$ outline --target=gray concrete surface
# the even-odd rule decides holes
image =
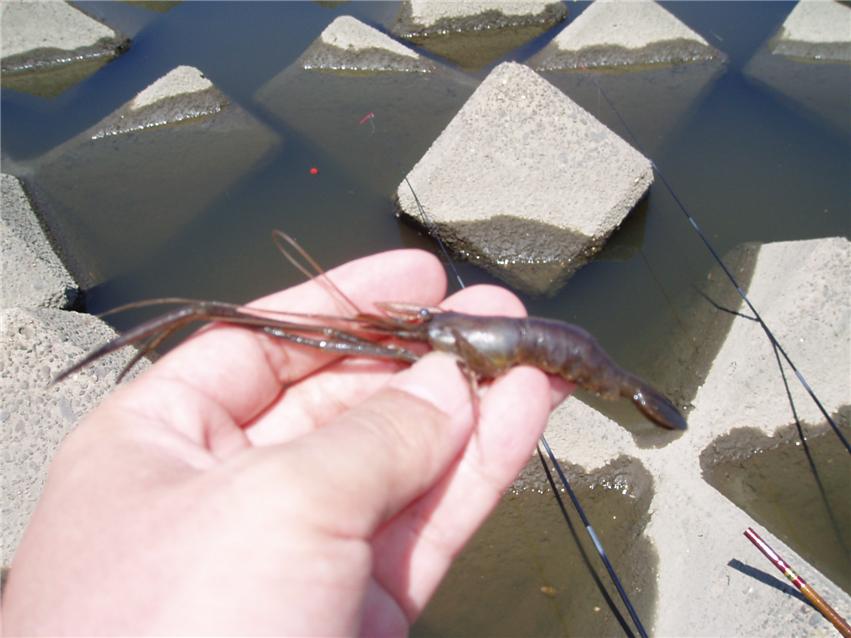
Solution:
[[[129,43],[126,37],[61,0],[40,0],[36,2],[21,0],[8,0],[0,4],[0,55],[5,87],[47,96],[55,95],[95,71],[99,66],[126,49]]]
[[[131,100],[99,123],[91,134],[90,139],[95,140],[112,135],[116,135],[175,124],[186,121],[213,115],[223,110],[228,104],[228,100],[197,68],[182,65],[173,69],[141,91]]]
[[[93,126],[38,159],[33,178],[33,195],[48,225],[69,247],[66,264],[84,289],[118,275],[150,256],[279,144],[278,136],[239,105],[232,103],[195,68],[181,65],[143,89],[131,100]],[[125,232],[114,233],[114,214],[121,209]]]
[[[817,612],[784,592],[727,565],[734,559],[774,576],[780,576],[741,534],[752,525],[847,619],[851,613],[851,598],[794,551],[706,483],[701,472],[700,454],[719,438],[746,424],[770,435],[791,422],[791,415],[771,347],[757,324],[737,317],[695,400],[687,431],[680,436],[667,434],[633,435],[582,403],[570,400],[558,408],[550,419],[547,436],[557,455],[590,471],[619,456],[637,458],[655,480],[650,522],[645,531],[659,553],[657,610],[651,633],[662,636],[700,635],[715,636],[835,635],[832,627]],[[747,294],[831,413],[851,401],[851,244],[844,237],[762,245]],[[821,422],[820,414],[793,378],[789,382],[802,420]],[[647,437],[668,440],[663,447],[646,444]]]
[[[2,516],[2,565],[8,565],[43,487],[49,463],[61,442],[83,415],[96,405],[112,388],[117,374],[133,354],[127,351],[111,355],[56,385],[51,385],[52,377],[81,358],[89,350],[115,336],[115,332],[101,320],[88,315],[48,308],[7,308],[0,312],[0,370],[0,421],[2,425],[2,454],[0,458],[0,481],[3,497],[0,505]],[[143,361],[140,370],[148,365]]]
[[[107,42],[116,40],[117,34],[109,27],[91,18],[62,0],[41,0],[34,2],[19,0],[7,0],[0,7],[0,21],[2,32],[0,47],[4,64],[3,71],[12,70],[22,65],[35,66],[52,63],[66,63],[77,57],[96,54],[91,48],[99,48],[101,56],[111,54]],[[52,59],[45,54],[45,50],[52,50],[56,53]],[[29,53],[29,62],[25,63],[21,57]]]
[[[720,58],[721,54],[707,43],[704,39],[659,5],[651,0],[635,0],[628,2],[617,0],[597,0],[563,30],[538,54],[528,61],[531,67],[540,70],[553,70],[589,67],[616,67],[655,64],[675,64]]]
[[[66,308],[73,305],[79,294],[78,286],[54,252],[39,224],[38,220],[18,179],[4,173],[0,177],[0,252],[0,307],[7,308],[16,306]]]
[[[496,66],[407,176],[422,204],[441,239],[461,254],[469,256],[513,285],[537,293],[552,292],[588,256],[597,251],[652,184],[653,176],[650,162],[556,88],[522,64],[506,63]],[[411,191],[403,181],[396,190],[402,212],[416,220],[423,221]]]
[[[330,24],[301,56],[299,62],[305,70],[360,72],[368,73],[392,71],[401,72],[428,72],[436,69],[434,64],[411,49],[376,29],[350,16],[339,16]]]
[[[567,8],[563,2],[526,2],[474,1],[456,2],[415,0],[410,2],[402,2],[397,17],[390,30],[400,37],[415,42],[441,58],[450,60],[465,69],[477,69],[501,57],[537,37],[567,17]]]
[[[846,92],[844,98],[837,99],[835,92],[831,92],[831,87],[851,85],[851,8],[829,0],[804,0],[794,7],[781,27],[764,46],[758,50],[744,68],[745,76],[766,87],[796,108],[802,108],[846,136],[851,135],[851,94]]]
[[[426,37],[453,32],[477,31],[524,26],[534,24],[553,24],[563,19],[566,14],[566,8],[561,3],[540,1],[519,2],[515,1],[467,1],[463,2],[422,0],[410,0],[402,3],[402,10],[392,31],[404,37]]]
[[[823,61],[851,62],[851,8],[833,0],[802,0],[797,3],[784,22],[774,42],[773,52],[781,55]]]

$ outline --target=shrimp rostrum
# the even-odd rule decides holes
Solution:
[[[116,310],[160,303],[183,303],[170,312],[143,323],[94,350],[79,362],[58,375],[59,381],[105,355],[128,345],[135,344],[140,348],[121,375],[179,328],[194,322],[218,322],[244,326],[299,345],[335,352],[343,355],[385,358],[412,363],[418,359],[417,354],[397,344],[377,340],[392,337],[395,341],[423,342],[435,350],[454,354],[471,381],[495,378],[516,365],[529,365],[573,383],[606,399],[628,398],[641,413],[655,424],[668,429],[686,429],[686,421],[670,400],[643,380],[618,366],[588,332],[577,326],[557,320],[535,317],[480,316],[392,302],[377,303],[381,314],[363,313],[336,287],[308,254],[292,238],[276,230],[275,239],[285,256],[305,274],[311,275],[290,253],[282,242],[286,243],[308,263],[325,286],[339,299],[355,311],[352,317],[273,312],[219,302],[166,299],[129,304]]]

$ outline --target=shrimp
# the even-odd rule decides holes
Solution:
[[[390,316],[397,318],[407,329],[404,339],[425,341],[434,349],[456,355],[466,368],[479,378],[494,378],[516,365],[529,365],[562,378],[605,399],[614,400],[622,397],[630,399],[637,409],[655,424],[668,429],[686,429],[686,420],[668,398],[640,378],[617,365],[591,334],[578,326],[556,320],[538,317],[479,316],[399,304],[386,303],[378,305]]]
[[[517,365],[528,365],[558,376],[606,399],[628,398],[642,414],[661,427],[678,430],[686,429],[686,421],[670,400],[643,380],[617,365],[603,349],[592,335],[580,327],[557,320],[535,317],[480,316],[402,303],[382,302],[376,304],[382,314],[363,313],[328,277],[310,256],[291,237],[275,230],[275,240],[284,255],[301,271],[322,281],[336,297],[354,311],[353,317],[345,317],[262,310],[222,302],[179,299],[158,299],[125,305],[112,311],[163,303],[183,303],[180,307],[144,323],[102,345],[56,377],[57,382],[109,353],[131,344],[139,345],[139,351],[120,374],[119,379],[147,353],[178,329],[192,322],[220,322],[260,330],[271,336],[297,344],[343,355],[384,358],[413,364],[419,357],[416,353],[398,345],[369,339],[391,337],[397,340],[427,343],[432,349],[454,354],[472,382],[496,377]],[[279,240],[285,240],[315,271],[314,276],[291,255]]]

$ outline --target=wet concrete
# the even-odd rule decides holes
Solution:
[[[93,73],[109,60],[125,51],[129,46],[129,40],[123,35],[90,17],[70,4],[56,0],[33,2],[9,0],[0,7],[2,28],[2,70],[4,87],[45,97],[54,97]]]
[[[518,636],[617,635],[623,630],[605,598],[618,599],[580,521],[569,505],[572,527],[567,527],[537,459],[533,459],[513,488],[455,562],[444,582],[410,633],[414,638],[482,635],[513,637]],[[654,613],[656,550],[642,533],[649,517],[648,508],[652,494],[652,480],[648,472],[635,460],[624,456],[591,473],[565,463],[567,474],[643,622],[649,626]]]
[[[595,253],[651,186],[654,177],[648,160],[552,85],[526,66],[505,62],[493,70],[438,137],[396,190],[399,207],[406,215],[420,221],[422,204],[440,238],[487,266],[493,272],[510,271],[511,284],[533,294],[552,293],[573,269],[573,265]],[[534,264],[538,268],[521,270],[511,266]]]
[[[563,3],[526,3],[525,7],[521,4],[508,2],[472,3],[431,3],[433,13],[427,17],[415,10],[412,2],[403,2],[391,31],[400,37],[423,47],[432,53],[453,62],[466,69],[477,69],[532,40],[563,20],[569,12]],[[425,8],[430,6],[417,3]]]
[[[63,240],[65,263],[82,287],[87,288],[116,276],[141,263],[204,208],[277,145],[278,137],[245,110],[229,101],[194,69],[193,78],[203,80],[184,87],[182,79],[176,86],[156,88],[174,74],[191,67],[178,67],[94,126],[39,159],[29,184],[31,193],[48,228]],[[121,233],[114,230],[120,212]],[[218,185],[213,189],[207,188],[211,179]]]
[[[848,488],[851,483],[851,467],[847,453],[828,424],[824,421],[817,424],[804,423],[800,431],[793,423],[769,437],[756,429],[739,428],[719,438],[703,451],[700,460],[705,480],[739,507],[750,514],[759,524],[769,529],[848,593],[851,593],[851,501],[848,497]],[[833,417],[846,439],[851,438],[851,407],[843,406]],[[809,575],[801,571],[805,581]]]

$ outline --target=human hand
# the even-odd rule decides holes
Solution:
[[[3,597],[4,630],[12,634],[159,634],[403,635],[425,605],[455,557],[528,459],[551,408],[565,393],[538,370],[519,366],[482,389],[475,423],[469,386],[451,356],[431,353],[407,370],[395,362],[353,358],[339,359],[328,353],[293,345],[245,328],[217,325],[199,332],[133,381],[118,388],[69,436],[54,460],[42,498],[15,557]],[[445,295],[445,277],[439,262],[424,252],[405,250],[374,255],[342,266],[328,274],[363,310],[379,299],[433,305]],[[482,314],[522,314],[520,302],[504,289],[482,286],[464,290],[444,302],[443,307]],[[257,301],[259,307],[332,314],[337,310],[323,287],[310,282]]]

